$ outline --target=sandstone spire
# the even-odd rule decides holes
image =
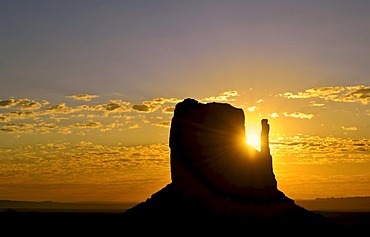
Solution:
[[[261,134],[261,138],[260,136],[261,142],[261,153],[264,154],[270,154],[269,143],[269,133],[270,127],[267,119],[262,119],[261,122],[262,127]]]

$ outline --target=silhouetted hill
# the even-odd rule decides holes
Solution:
[[[204,104],[192,99],[186,99],[176,105],[171,124],[169,144],[171,151],[171,183],[154,194],[144,202],[138,204],[123,213],[123,217],[128,226],[136,227],[137,222],[144,226],[162,226],[175,227],[182,232],[206,231],[203,233],[217,233],[221,231],[234,234],[252,231],[259,233],[278,233],[293,234],[299,231],[298,237],[307,233],[328,232],[334,232],[332,224],[322,215],[308,210],[298,205],[277,188],[277,184],[272,166],[272,159],[269,148],[269,125],[267,119],[261,120],[261,152],[245,145],[244,114],[242,110],[225,103],[212,103]]]

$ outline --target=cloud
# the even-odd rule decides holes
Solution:
[[[157,106],[154,106],[143,104],[136,105],[138,104],[134,105],[133,104],[132,109],[136,110],[140,112],[154,112],[157,108]]]
[[[156,126],[164,127],[168,128],[169,122],[163,121],[169,118],[159,118],[155,112],[162,112],[162,115],[167,114],[172,115],[175,108],[175,104],[183,100],[175,98],[164,98],[160,97],[134,104],[131,102],[116,99],[93,105],[84,104],[71,106],[67,103],[67,99],[56,104],[51,104],[45,100],[41,100],[37,101],[28,99],[19,99],[13,98],[0,100],[0,125],[1,132],[12,133],[16,135],[25,133],[34,134],[41,133],[70,134],[74,133],[82,135],[86,132],[82,129],[100,129],[101,132],[106,132],[118,128],[118,132],[123,129],[121,123],[127,124],[127,128],[138,128],[143,124],[147,123]],[[238,96],[237,91],[226,91],[215,97],[207,98],[211,100],[221,101],[232,100],[233,97]],[[100,96],[86,93],[66,96],[66,98],[83,101],[87,101]],[[139,117],[152,113],[154,116],[144,117]],[[129,122],[129,120],[135,120],[135,122]]]
[[[138,112],[152,113],[161,108],[164,113],[173,113],[173,106],[169,105],[163,106],[167,103],[173,104],[178,102],[181,100],[174,98],[156,98],[149,101],[145,101],[140,104],[133,105],[129,102],[120,100],[109,100],[105,103],[91,106],[85,104],[76,106],[69,106],[63,102],[46,107],[41,110],[36,110],[50,103],[44,100],[41,102],[34,101],[27,99],[20,99],[10,98],[12,99],[0,100],[0,109],[9,110],[6,112],[0,113],[0,123],[9,123],[18,120],[23,120],[32,119],[38,122],[48,120],[52,120],[60,123],[66,120],[85,117],[89,119],[103,117],[123,118],[126,120],[131,119],[134,117],[127,113]],[[99,96],[86,94],[75,95],[67,96],[69,98],[86,101]],[[3,128],[3,131],[17,131],[16,129],[8,128]],[[70,130],[64,129],[62,133],[70,133]],[[81,127],[85,124],[75,124],[75,127]],[[57,117],[62,114],[66,116],[63,117]],[[107,128],[103,128],[101,129],[110,130]]]
[[[65,145],[68,145],[68,143],[49,143],[51,142],[48,143],[39,147],[42,149],[65,149],[68,147]]]
[[[171,106],[169,107],[165,107],[162,109],[162,113],[166,113],[170,114],[174,113],[175,107],[176,106]]]
[[[0,114],[0,122],[9,122],[13,120],[21,119],[36,118],[38,113],[31,111],[13,111],[15,112],[3,113],[5,114]]]
[[[313,107],[322,107],[326,105],[322,103],[317,103],[314,101],[310,101],[310,104],[309,105]]]
[[[102,132],[112,131],[113,129],[117,129],[118,131],[122,131],[122,127],[124,127],[124,124],[122,123],[120,123],[117,121],[106,125],[102,128],[99,130]]]
[[[107,112],[130,112],[131,110],[131,104],[128,102],[127,102],[120,100],[110,100],[104,105],[103,106]]]
[[[129,128],[130,129],[135,129],[140,128],[139,124],[132,124],[134,125],[130,125]]]
[[[127,121],[131,120],[135,117],[127,115],[123,115],[122,118]]]
[[[113,128],[123,127],[125,125],[122,123],[118,123],[120,122],[116,121],[112,123],[106,125],[106,127]]]
[[[82,129],[97,128],[98,128],[102,126],[101,122],[87,121],[83,123],[76,123],[71,126],[73,127]]]
[[[13,99],[0,100],[0,108],[9,108],[14,106],[18,103],[15,102],[16,100],[12,98]]]
[[[60,127],[57,129],[57,133],[67,135],[68,134],[72,134],[72,132],[70,128],[68,127]]]
[[[295,94],[290,92],[282,93],[284,94],[279,94],[279,96],[290,99],[311,98],[319,98],[323,99],[327,101],[341,102],[360,103],[365,105],[369,103],[370,93],[370,86],[360,85],[355,86],[348,86],[326,87],[321,87],[308,89],[302,92],[299,92]]]
[[[15,131],[15,129],[14,128],[10,128],[5,126],[4,127],[0,129],[0,131],[11,133],[14,133]]]
[[[89,101],[90,101],[95,98],[99,97],[98,95],[84,94],[78,94],[76,95],[66,96],[66,98],[71,98],[76,100]]]
[[[67,107],[65,103],[62,103],[55,105],[47,108],[46,111],[53,113],[67,113],[71,112],[71,109]]]
[[[167,144],[157,144],[134,146],[111,146],[96,144],[89,141],[82,141],[78,143],[64,143],[48,142],[40,144],[23,146],[17,146],[12,149],[8,149],[0,148],[0,164],[1,168],[0,177],[0,189],[5,186],[11,186],[12,190],[16,190],[22,192],[31,186],[30,196],[35,190],[48,190],[48,194],[58,196],[60,188],[65,192],[65,188],[71,193],[77,193],[79,197],[82,190],[86,189],[90,194],[92,190],[96,190],[97,185],[104,189],[109,195],[116,196],[119,189],[130,190],[141,190],[143,198],[151,193],[155,189],[164,185],[170,181],[169,149]],[[37,182],[25,182],[25,180],[32,180],[37,176]],[[85,195],[84,200],[89,200]],[[37,186],[43,186],[38,189]],[[58,183],[58,187],[54,186]]]
[[[1,113],[0,114],[0,122],[9,122],[11,119],[7,116]]]
[[[35,131],[33,132],[44,134],[46,133],[50,133],[54,131],[54,130],[58,130],[58,128],[56,124],[52,123],[41,122],[37,124],[36,123]]]
[[[40,102],[32,100],[26,98],[22,99],[18,99],[10,98],[11,99],[1,100],[0,101],[0,109],[3,108],[9,108],[16,107],[21,109],[22,110],[34,110],[39,109],[48,104],[49,104],[49,102],[45,100],[43,100]]]
[[[279,117],[278,113],[274,112],[274,113],[268,115],[273,118],[278,118]]]
[[[280,161],[288,162],[291,164],[321,164],[344,163],[366,163],[370,162],[370,147],[369,139],[350,139],[334,137],[325,137],[305,135],[287,136],[282,135],[275,139],[270,139],[270,147],[273,154],[276,158],[275,161],[284,158]]]
[[[340,127],[344,130],[349,131],[354,131],[358,130],[358,128],[354,126],[350,127],[341,126],[343,127]]]
[[[57,119],[56,114],[69,114],[77,112],[84,110],[93,110],[95,109],[87,106],[79,106],[75,108],[71,107],[68,107],[65,103],[61,103],[45,108],[47,109],[34,111],[35,110],[29,111],[29,109],[28,108],[26,112],[24,108],[24,107],[17,111],[13,111],[5,113],[1,113],[0,116],[0,122],[9,122],[14,120],[18,120],[33,119],[36,121],[44,119],[42,117],[43,116],[49,116],[50,119],[59,120],[66,120],[69,118],[58,118]],[[27,104],[26,107],[35,109],[36,107],[30,104]]]
[[[311,114],[307,114],[299,112],[294,112],[289,114],[286,112],[284,112],[284,116],[286,117],[290,117],[302,119],[313,119],[311,118],[315,115]]]
[[[201,102],[230,102],[236,100],[233,97],[239,96],[238,92],[233,90],[231,90],[222,93],[215,97],[210,97],[198,100]]]
[[[39,109],[50,103],[44,100],[41,102],[39,102],[27,99],[24,99],[19,101],[18,106],[23,110],[34,110]]]
[[[26,134],[24,133],[31,134],[43,134],[50,133],[59,129],[56,124],[52,123],[40,122],[38,123],[9,123],[3,126],[0,130],[1,131],[9,133],[13,133],[22,134],[20,133]]]
[[[258,110],[257,106],[252,106],[247,108],[248,111],[253,112],[257,110]]]
[[[140,112],[148,113],[157,111],[158,109],[162,107],[163,104],[168,103],[177,103],[181,100],[179,100],[175,98],[156,98],[150,101],[145,101],[141,103],[143,104],[136,104],[132,106],[132,109],[137,111]]]
[[[7,124],[3,126],[0,130],[1,131],[9,133],[32,133],[34,130],[34,125],[32,124],[22,123],[18,124],[12,123],[11,124]]]
[[[2,132],[13,133],[48,133],[53,131],[57,133],[66,134],[71,134],[73,130],[71,128],[89,129],[90,128],[101,128],[103,132],[111,130],[119,123],[108,124],[106,127],[100,122],[90,120],[87,122],[81,122],[69,125],[62,123],[65,120],[73,119],[74,120],[86,117],[92,119],[109,116],[114,117],[117,115],[127,121],[132,119],[134,116],[125,114],[125,113],[134,112],[131,103],[119,100],[109,100],[107,103],[93,106],[81,105],[74,107],[70,107],[63,103],[56,104],[39,111],[24,111],[20,110],[16,111],[12,111],[5,113],[0,113],[0,123],[9,123],[6,125],[0,128]],[[2,101],[2,107],[5,109],[11,109],[16,107],[19,109],[21,105],[24,107],[35,107],[33,103],[25,103],[29,100],[21,100],[10,99]],[[169,101],[172,103],[176,100],[171,98],[167,99],[163,98],[158,98],[151,101],[144,102],[147,106],[158,106]],[[50,120],[58,123],[58,127],[51,129],[51,127],[44,127],[39,123]],[[11,123],[13,120],[26,120],[32,118],[35,122],[28,125],[26,130],[25,123]],[[61,114],[66,115],[63,117],[56,117]],[[140,125],[135,125],[130,128],[136,128]]]
[[[169,128],[171,124],[171,122],[169,121],[163,121],[161,122],[152,124],[152,125],[162,127]]]

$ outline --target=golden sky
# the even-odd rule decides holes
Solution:
[[[370,196],[370,149],[369,145],[370,87],[369,83],[370,67],[370,3],[363,1],[336,1],[330,2],[308,1],[161,1],[79,1],[75,3],[52,1],[8,1],[1,3],[0,70],[0,199],[20,200],[83,201],[143,201],[170,182],[169,130],[175,104],[186,98],[194,98],[204,103],[211,102],[228,103],[244,110],[247,138],[259,137],[261,118],[268,118],[270,126],[270,145],[278,188],[293,200],[323,197]]]

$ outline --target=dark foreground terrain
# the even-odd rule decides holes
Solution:
[[[118,212],[84,211],[51,211],[17,211],[9,209],[0,212],[0,217],[1,229],[3,233],[8,233],[12,235],[21,234],[43,234],[52,236],[56,235],[60,236],[69,235],[73,235],[98,234],[102,236],[111,236],[115,235],[124,236],[132,236],[133,231],[137,230],[141,233],[146,231],[148,234],[173,232],[175,236],[184,236],[181,234],[192,232],[195,234],[200,230],[191,227],[184,223],[184,230],[171,230],[171,226],[162,223],[151,226],[142,225],[139,221],[135,226],[125,224],[125,220],[122,217],[122,213]],[[333,235],[329,233],[324,233],[319,230],[310,231],[310,235],[305,235],[305,230],[297,230],[297,236],[370,236],[370,212],[318,212],[330,220],[333,224]],[[273,235],[275,230],[270,230]],[[311,233],[318,233],[313,235]],[[230,236],[236,236],[232,234]]]

